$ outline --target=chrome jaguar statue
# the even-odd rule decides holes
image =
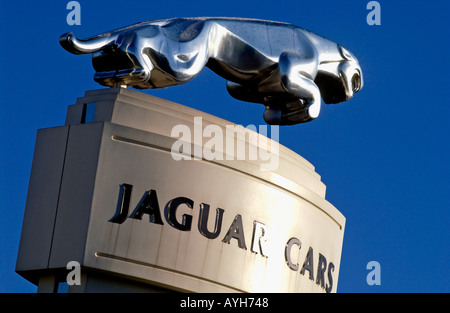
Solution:
[[[299,27],[285,23],[252,19],[206,17],[208,18],[176,18],[143,22],[108,32],[83,40],[77,39],[71,32],[60,36],[60,45],[73,54],[93,54],[94,80],[103,86],[131,86],[138,89],[161,88],[183,84],[191,80],[206,66],[227,80],[227,90],[232,97],[244,101],[265,104],[264,119],[268,124],[289,125],[311,121],[319,116],[321,105],[321,97],[326,104],[343,102],[353,97],[363,86],[362,72],[356,57],[340,45]]]

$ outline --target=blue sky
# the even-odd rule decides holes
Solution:
[[[4,1],[0,8],[0,107],[2,111],[0,127],[0,206],[2,214],[0,221],[0,292],[35,292],[37,288],[14,272],[37,129],[63,125],[67,107],[88,90],[103,88],[94,82],[90,56],[73,56],[59,46],[58,39],[61,34],[72,30],[81,39],[112,29],[142,21],[171,17],[210,16],[249,17],[289,22],[315,32],[341,44],[356,55],[364,72],[365,86],[352,100],[336,105],[323,105],[320,117],[312,123],[280,128],[280,143],[300,154],[313,164],[327,186],[327,199],[343,213],[347,219],[339,279],[338,292],[450,292],[450,192],[449,137],[450,107],[448,98],[450,42],[448,14],[450,7],[449,1],[381,1],[381,26],[369,26],[366,22],[368,0],[336,1],[332,0],[296,1],[272,0],[246,1],[94,1],[81,0],[81,26],[69,26],[66,22],[66,1]],[[261,105],[237,101],[228,95],[222,78],[206,69],[188,84],[163,90],[143,91],[201,110],[242,125],[261,124],[263,109]],[[366,283],[367,265],[372,260],[381,264],[381,286],[370,286]]]

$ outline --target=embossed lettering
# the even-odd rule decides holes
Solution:
[[[224,210],[220,208],[216,208],[216,215],[213,233],[209,231],[207,226],[210,206],[207,204],[203,203],[201,204],[200,205],[200,212],[198,224],[198,228],[200,233],[204,236],[209,239],[214,239],[218,237],[221,231],[222,221]]]
[[[236,215],[234,220],[231,225],[226,235],[222,241],[229,244],[232,238],[237,239],[239,247],[246,250],[247,248],[245,242],[245,240],[244,231],[242,223],[242,218],[240,214]]]
[[[178,197],[173,199],[167,203],[166,210],[166,218],[169,224],[173,227],[179,230],[184,231],[190,231],[192,222],[192,216],[187,214],[183,214],[181,223],[177,220],[176,213],[178,208],[183,204],[187,206],[188,208],[192,209],[194,203],[192,200],[185,197]]]
[[[163,225],[163,222],[161,218],[159,204],[156,192],[155,190],[150,190],[145,193],[143,198],[138,205],[136,209],[130,216],[130,218],[141,220],[144,213],[149,215],[150,222],[157,224]]]

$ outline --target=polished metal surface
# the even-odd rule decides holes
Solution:
[[[231,96],[242,101],[265,104],[264,120],[269,124],[288,125],[311,121],[319,116],[322,98],[325,103],[338,103],[349,99],[363,87],[362,71],[354,55],[338,44],[294,25],[278,22],[236,18],[175,18],[140,23],[101,34],[85,40],[78,39],[71,33],[61,35],[60,44],[68,51],[75,54],[93,54],[93,66],[96,72],[94,80],[103,86],[131,86],[139,89],[160,88],[182,84],[191,80],[206,66],[227,80],[227,89]]]

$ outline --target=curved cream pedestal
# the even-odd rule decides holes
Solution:
[[[102,291],[108,283],[106,277],[141,286],[155,286],[164,290],[203,292],[336,292],[345,222],[343,215],[325,199],[325,186],[311,164],[289,149],[272,143],[270,171],[268,158],[250,160],[249,151],[266,138],[250,132],[245,142],[247,160],[238,160],[239,129],[232,135],[228,134],[228,143],[233,142],[233,148],[211,147],[213,135],[224,134],[222,143],[227,143],[227,129],[232,123],[190,108],[132,90],[118,88],[90,91],[69,108],[65,126],[41,130],[38,134],[16,271],[44,289],[46,279],[65,280],[67,262],[76,261],[81,265],[82,286],[70,286],[69,291]],[[216,132],[203,137],[199,146],[198,138],[191,140],[190,150],[173,132],[176,125],[182,130],[190,129],[192,137],[207,128]],[[215,159],[199,159],[205,146],[214,152]],[[180,161],[172,152],[174,145],[185,150]],[[90,277],[96,277],[96,283],[91,283]],[[112,283],[109,290],[116,288]]]

